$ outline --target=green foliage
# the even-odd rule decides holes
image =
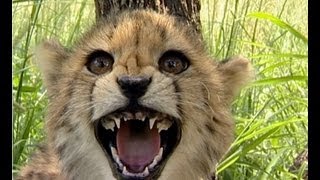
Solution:
[[[13,1],[13,42],[13,107],[14,111],[13,116],[13,171],[14,175],[18,169],[22,166],[38,144],[45,138],[43,133],[44,125],[43,120],[47,105],[46,92],[42,85],[41,79],[39,71],[33,61],[33,48],[43,40],[54,38],[59,39],[65,45],[70,47],[73,42],[75,37],[77,37],[94,22],[94,2],[80,1],[50,1],[34,0],[24,1]]]
[[[235,114],[236,128],[236,137],[228,153],[218,166],[217,170],[221,179],[303,179],[304,171],[308,169],[307,162],[303,163],[295,173],[289,170],[298,154],[307,147],[308,96],[307,51],[307,1],[269,0],[260,0],[256,1],[244,0],[227,1],[217,0],[202,0],[202,6],[201,15],[203,36],[207,44],[208,51],[216,58],[221,59],[240,54],[250,59],[254,67],[256,76],[255,80],[243,90],[234,102],[232,110]],[[13,5],[13,105],[14,110],[13,121],[13,174],[27,162],[27,158],[39,142],[44,139],[43,126],[43,121],[47,103],[46,92],[42,85],[39,72],[33,61],[32,49],[43,39],[57,38],[68,47],[94,22],[95,18],[93,1],[80,0],[70,1],[14,0]]]
[[[208,0],[202,0],[202,22],[204,38],[207,42],[209,50],[213,56],[222,59],[232,55],[240,54],[250,59],[255,69],[256,79],[244,89],[235,101],[232,109],[236,117],[236,138],[228,153],[218,166],[217,170],[221,179],[301,179],[307,168],[307,164],[302,164],[298,172],[288,171],[297,155],[307,147],[307,120],[308,116],[307,109],[307,86],[308,82],[307,65],[307,18],[306,14],[307,8],[307,2],[303,1],[272,0],[268,1],[261,0],[257,1],[241,0],[232,1]]]

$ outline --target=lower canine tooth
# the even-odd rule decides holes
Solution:
[[[115,160],[118,165],[119,165],[120,169],[123,169],[123,165],[120,160],[116,149],[117,148],[111,147],[111,151],[113,159]]]
[[[155,164],[156,166],[161,159],[162,159],[163,152],[163,148],[162,146],[159,150],[159,151],[158,155],[155,156],[153,162],[148,166],[151,170],[152,169],[155,167]]]
[[[114,131],[114,125],[115,127],[114,121],[107,119],[103,119],[102,122],[102,126],[106,129],[112,129],[110,130]]]
[[[122,174],[129,176],[130,174],[127,170],[126,166],[124,166],[123,169]]]
[[[142,174],[142,176],[146,176],[149,175],[149,170],[147,166]]]

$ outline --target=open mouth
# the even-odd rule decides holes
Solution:
[[[102,117],[96,122],[95,129],[95,136],[103,149],[112,165],[113,172],[122,179],[152,179],[159,176],[163,168],[165,163],[179,142],[181,130],[180,131],[179,120],[169,115],[146,108],[139,108],[142,110],[136,111],[130,111],[129,109],[119,110]]]

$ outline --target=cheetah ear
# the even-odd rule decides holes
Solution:
[[[43,77],[44,84],[50,91],[50,88],[54,85],[55,85],[62,75],[61,70],[62,72],[62,66],[64,61],[68,58],[68,54],[66,49],[56,40],[47,40],[40,44],[35,50],[35,60],[39,67]]]
[[[248,83],[254,78],[254,74],[253,69],[249,60],[243,57],[239,56],[235,57],[233,57],[222,61],[219,63],[218,68],[221,73],[223,84],[225,86],[225,90],[228,95],[228,101],[232,101],[234,97],[238,94],[242,87]]]

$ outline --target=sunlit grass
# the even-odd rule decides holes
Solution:
[[[308,58],[307,1],[277,0],[260,0],[256,1],[244,0],[202,0],[202,9],[201,14],[203,35],[209,51],[214,58],[221,59],[240,54],[248,58],[254,66],[256,77],[254,81],[244,89],[234,102],[232,110],[234,113],[237,126],[236,131],[237,136],[229,152],[219,166],[217,170],[221,179],[301,179],[308,164],[302,164],[297,171],[290,171],[293,161],[300,152],[307,148],[308,88],[307,60]],[[44,138],[43,127],[43,120],[47,103],[46,92],[42,85],[39,72],[33,61],[32,49],[43,39],[57,38],[68,48],[95,20],[94,6],[93,1],[72,1],[68,0],[60,1],[22,1],[15,0],[13,4],[13,105],[14,111],[13,122],[14,126],[13,143],[13,174],[26,162],[28,157],[38,143]]]
[[[307,70],[307,18],[305,14],[307,10],[307,3],[303,1],[251,1],[247,0],[237,1],[213,1],[203,0],[203,5],[209,6],[202,11],[203,32],[209,50],[213,56],[222,59],[232,55],[240,54],[250,59],[256,70],[256,80],[243,90],[232,106],[236,117],[237,129],[237,136],[229,152],[218,168],[219,176],[223,179],[298,179],[304,177],[297,172],[288,171],[297,155],[307,147],[307,120],[308,116],[307,109],[307,99],[308,95],[307,86],[308,77]],[[299,172],[304,172],[307,166],[302,165]]]
[[[13,123],[14,127],[13,142],[13,168],[14,174],[18,168],[26,162],[28,157],[35,147],[44,137],[43,128],[43,121],[47,103],[46,92],[42,85],[41,78],[38,70],[33,61],[33,48],[40,42],[45,39],[57,38],[66,46],[71,46],[76,37],[93,23],[95,18],[94,11],[93,1],[90,3],[86,1],[14,1],[13,6],[13,71],[13,106],[14,110]]]

